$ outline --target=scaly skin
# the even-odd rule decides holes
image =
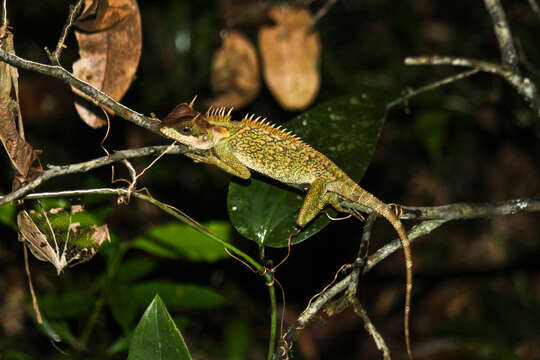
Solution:
[[[404,328],[408,357],[412,359],[409,335],[409,319],[412,285],[412,261],[409,241],[404,227],[399,219],[389,206],[359,186],[343,171],[327,157],[311,147],[292,134],[265,122],[265,119],[246,117],[239,121],[233,121],[223,108],[210,110],[204,115],[192,109],[195,98],[190,104],[180,104],[165,118],[161,126],[161,133],[179,142],[197,149],[208,150],[204,156],[192,154],[186,154],[197,162],[213,164],[234,175],[244,179],[250,178],[252,170],[286,184],[299,186],[308,191],[297,218],[297,224],[302,228],[316,217],[329,204],[337,210],[361,217],[356,211],[343,208],[338,201],[345,200],[355,202],[371,209],[388,220],[397,232],[401,241],[404,253],[406,268],[406,290]]]

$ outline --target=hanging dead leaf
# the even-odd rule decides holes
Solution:
[[[135,75],[141,55],[142,41],[141,22],[139,9],[136,0],[86,0],[84,9],[75,24],[79,30],[75,32],[79,47],[80,59],[73,64],[73,72],[75,76],[85,81],[104,92],[116,100],[120,100],[127,91]],[[80,117],[91,127],[98,128],[106,124],[101,110],[90,104],[87,96],[73,88],[74,92],[84,98],[75,100],[75,106]]]
[[[16,68],[11,66],[4,62],[0,62],[0,141],[6,150],[15,173],[12,189],[14,191],[20,188],[23,183],[30,181],[36,177],[42,170],[40,165],[33,165],[38,156],[41,152],[37,150],[33,150],[32,146],[24,140],[24,133],[22,127],[22,120],[18,103],[18,73]],[[7,29],[3,29],[3,38],[0,38],[0,46],[7,51],[14,54],[13,36]],[[16,124],[18,121],[19,129]]]
[[[0,97],[10,97],[12,94],[12,87],[15,91],[15,98],[18,103],[18,72],[17,68],[10,65],[4,62],[0,62]],[[0,39],[1,48],[10,53],[15,54],[14,48],[13,35],[10,31],[4,28],[3,35]]]
[[[25,243],[30,249],[32,254],[39,260],[49,262],[56,268],[58,275],[67,267],[71,267],[88,261],[95,255],[104,241],[111,241],[107,225],[101,225],[81,226],[80,222],[75,221],[77,215],[82,213],[80,206],[75,204],[69,212],[62,208],[52,209],[46,212],[43,209],[39,212],[32,210],[28,212],[24,210],[20,212],[17,217],[19,229],[19,240]]]
[[[234,107],[239,108],[244,106],[251,102],[258,94],[260,87],[260,73],[257,55],[254,47],[250,41],[242,34],[236,31],[229,31],[223,37],[222,46],[213,54],[210,78],[210,84],[213,91],[221,94],[211,101],[211,105],[218,107]]]
[[[40,150],[34,150],[31,145],[26,142],[19,134],[15,122],[18,112],[18,107],[16,102],[10,98],[6,97],[0,97],[0,141],[6,150],[15,173],[12,189],[14,191],[20,188],[23,184],[32,180],[40,174],[42,170],[40,164],[33,165],[41,152]]]
[[[300,110],[306,108],[314,99],[318,91],[320,83],[319,64],[321,49],[320,39],[317,32],[307,29],[312,17],[308,9],[282,6],[275,6],[270,11],[269,15],[276,23],[275,25],[262,27],[259,32],[259,46],[262,59],[264,79],[271,92],[283,108],[290,110]]]

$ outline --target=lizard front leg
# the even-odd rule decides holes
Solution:
[[[216,151],[215,155],[208,151],[206,155],[200,155],[188,153],[184,154],[191,158],[196,162],[200,162],[210,164],[217,166],[224,171],[235,176],[239,177],[243,179],[249,179],[251,174],[248,168],[246,167],[235,158],[233,160],[229,159],[226,155],[220,154]],[[217,150],[217,146],[216,145],[215,150]]]
[[[218,166],[229,173],[242,179],[249,179],[251,175],[249,168],[244,165],[240,160],[238,160],[231,150],[229,145],[225,140],[216,144],[213,149],[216,155],[216,158],[219,162]]]

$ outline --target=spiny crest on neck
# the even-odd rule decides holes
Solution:
[[[233,110],[232,106],[228,111],[225,107],[216,107],[210,106],[207,111],[205,117],[206,115],[207,120],[212,123],[227,123],[231,121],[231,114]]]
[[[284,128],[280,125],[276,125],[267,120],[267,118],[262,118],[261,116],[255,117],[254,113],[252,115],[246,114],[241,121],[243,125],[255,127],[260,128],[294,142],[299,142],[306,145],[300,138],[291,131]]]

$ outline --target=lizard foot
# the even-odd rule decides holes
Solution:
[[[389,203],[388,205],[390,208],[396,215],[399,219],[403,214],[403,210],[400,204]]]
[[[365,219],[363,215],[357,210],[352,209],[350,210],[349,210],[351,215],[352,215],[359,220],[363,222],[365,222]]]

